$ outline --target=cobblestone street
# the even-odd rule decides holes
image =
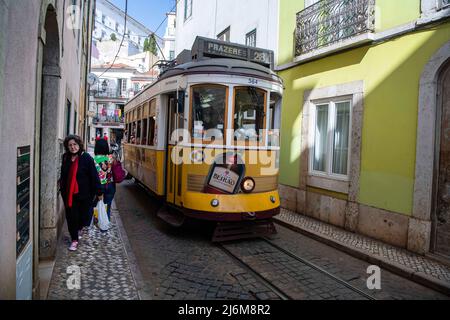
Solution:
[[[106,233],[102,233],[95,227],[91,227],[87,235],[85,234],[80,240],[80,245],[78,251],[72,253],[67,249],[70,243],[70,238],[66,225],[63,229],[63,236],[59,243],[56,263],[53,272],[53,276],[50,285],[47,299],[52,300],[134,300],[139,299],[138,294],[129,265],[116,222],[116,214],[118,213],[113,211],[112,220],[112,228]],[[69,289],[67,282],[79,266],[80,276],[79,289],[75,288]]]
[[[128,245],[134,257],[131,264],[131,270],[136,270],[139,274],[135,277],[140,296],[144,299],[191,299],[195,300],[216,299],[279,299],[280,297],[271,290],[256,276],[234,260],[210,240],[212,225],[199,223],[180,229],[174,229],[155,216],[159,203],[147,194],[143,189],[131,182],[125,182],[118,187],[116,202],[127,238]],[[277,245],[311,262],[377,299],[449,299],[445,295],[398,276],[382,269],[382,290],[368,290],[366,284],[368,276],[367,269],[370,264],[281,226],[277,225],[278,234],[271,240]],[[289,259],[257,240],[247,240],[226,244],[227,248],[239,257],[267,280],[283,290],[291,299],[366,299],[359,294],[350,290],[329,277]]]

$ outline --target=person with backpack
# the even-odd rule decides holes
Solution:
[[[97,171],[98,176],[100,180],[101,186],[101,190],[103,194],[103,201],[107,207],[107,211],[108,219],[111,220],[111,205],[115,195],[116,191],[116,183],[122,182],[123,178],[121,173],[123,170],[119,161],[113,158],[110,151],[107,139],[101,138],[97,139],[94,150],[94,160]]]

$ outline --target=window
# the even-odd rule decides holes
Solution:
[[[450,0],[441,0],[440,7],[440,8],[444,8],[445,7],[450,6]]]
[[[175,57],[175,51],[171,50],[169,54],[169,60],[173,60]]]
[[[225,127],[227,96],[227,88],[225,87],[214,85],[200,85],[192,88],[192,115],[191,132],[194,139],[212,140],[213,139],[223,139]]]
[[[255,28],[254,30],[248,33],[247,32],[246,39],[246,44],[247,46],[256,47],[256,35],[257,33]]]
[[[147,128],[148,130],[148,119],[146,118],[142,120],[142,140],[141,144],[143,145],[147,145],[147,141],[148,133]]]
[[[142,130],[141,132],[142,126],[142,120],[141,122],[142,116],[142,107],[138,107],[137,112],[137,120],[136,137],[136,143],[137,145],[141,145],[141,140],[142,134],[141,136]]]
[[[149,146],[153,146],[155,145],[155,141],[156,117],[156,99],[153,99],[150,103],[150,111],[149,116],[150,114],[149,121],[149,127],[148,134],[147,143]]]
[[[305,0],[305,8],[306,8],[318,2],[320,0]]]
[[[248,141],[257,142],[262,141],[263,135],[265,114],[266,98],[266,92],[262,90],[250,87],[235,88],[235,99],[233,120],[234,124],[234,141]]]
[[[76,105],[75,107],[74,115],[73,124],[73,133],[77,133],[78,116],[76,109]]]
[[[65,133],[64,135],[66,136],[70,134],[70,125],[71,125],[70,121],[71,117],[71,102],[68,100],[67,99],[66,106],[66,124]]]
[[[127,79],[119,79],[119,81],[120,95],[122,96],[126,95],[127,87]]]
[[[192,0],[185,0],[184,15],[184,19],[185,21],[192,16]]]
[[[311,164],[312,172],[332,176],[343,176],[347,177],[349,173],[349,154],[351,122],[351,99],[342,99],[340,100],[333,100],[321,103],[316,103],[313,108],[313,126],[312,131],[313,139],[313,145],[311,154]]]
[[[268,114],[269,119],[268,120],[269,125],[268,130],[268,146],[280,147],[280,138],[281,116],[281,106],[282,98],[280,94],[273,92],[270,95],[270,102]]]
[[[418,24],[425,24],[448,17],[450,16],[450,0],[421,0],[421,17],[418,21]]]
[[[218,40],[230,42],[230,27],[227,28],[217,36],[217,38]]]

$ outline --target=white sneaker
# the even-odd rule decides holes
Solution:
[[[68,250],[71,251],[76,251],[78,246],[78,241],[73,241],[70,246]]]

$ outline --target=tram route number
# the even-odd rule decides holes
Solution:
[[[258,80],[253,78],[249,78],[248,81],[249,84],[256,85],[258,84]]]

